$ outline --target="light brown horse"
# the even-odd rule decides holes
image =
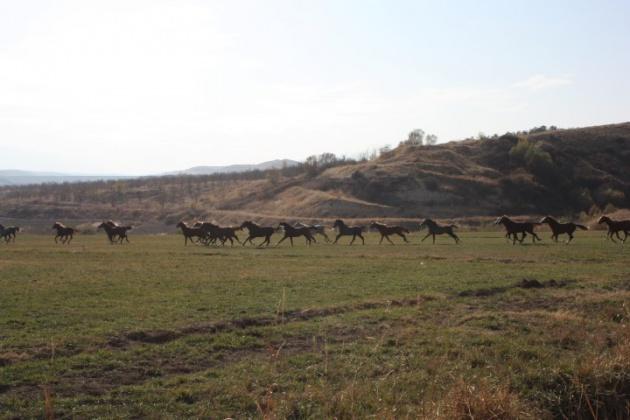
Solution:
[[[69,244],[73,238],[73,235],[79,231],[74,228],[66,226],[60,222],[56,221],[51,228],[56,230],[56,236],[54,237],[55,243],[58,243],[58,238],[62,244]]]
[[[569,238],[566,243],[566,244],[570,243],[573,239],[573,234],[578,228],[582,230],[589,230],[585,225],[578,224],[571,222],[565,223],[561,223],[556,220],[550,216],[546,216],[540,220],[540,223],[547,223],[552,231],[552,235],[551,238],[556,242],[558,242],[558,235],[563,234],[567,234]]]
[[[624,244],[630,232],[630,220],[614,220],[607,216],[601,216],[597,223],[600,224],[605,223],[608,227],[607,238],[615,242],[613,235],[615,235]],[[624,238],[622,239],[618,233],[624,231]]]
[[[372,222],[369,227],[377,229],[381,236],[379,243],[380,245],[383,241],[383,239],[387,239],[390,244],[394,245],[389,236],[394,234],[400,236],[404,241],[408,243],[407,237],[404,235],[410,233],[409,230],[401,226],[389,226],[385,224],[377,222]]]

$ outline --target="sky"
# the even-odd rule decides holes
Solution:
[[[0,168],[91,174],[151,174],[197,166],[260,162],[278,158],[304,159],[310,155],[325,152],[351,156],[386,145],[395,145],[416,127],[437,135],[440,142],[534,127],[545,124],[567,128],[628,121],[630,117],[630,1],[495,1],[348,0],[168,1],[152,0],[64,1],[0,0]]]

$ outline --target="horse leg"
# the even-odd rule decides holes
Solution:
[[[383,243],[382,242],[385,237],[386,236],[381,234],[381,238],[379,242],[379,245]]]
[[[328,236],[325,232],[321,232],[321,235],[324,236],[325,240],[327,243],[331,242]]]
[[[355,234],[354,234],[352,239],[350,243],[348,244],[351,245],[352,245],[355,240],[357,235]]]
[[[335,241],[332,243],[335,244],[337,243],[339,239],[342,235],[340,232],[336,237]]]
[[[277,246],[281,244],[285,239],[287,239],[288,236],[285,235],[276,245]]]
[[[241,242],[236,234],[234,235],[234,239],[236,239],[236,241],[240,244]]]
[[[293,239],[293,237],[289,237],[292,248],[294,246]]]
[[[363,236],[361,236],[363,235],[359,233],[358,235],[362,240],[362,244],[365,245],[365,241]]]
[[[431,233],[429,233],[420,241],[422,242],[430,236],[431,236]]]
[[[433,241],[433,246],[435,244],[436,236],[435,234],[432,234],[433,238],[432,237]]]
[[[409,242],[406,236],[407,235],[405,235],[402,233],[398,233],[399,236],[403,238],[403,240],[407,243]]]
[[[389,237],[390,236],[385,236],[385,237],[390,244],[394,245],[394,244]]]
[[[73,238],[73,235],[71,234],[68,238],[67,243],[68,245]]]
[[[572,233],[568,233],[569,238],[567,242],[566,241],[567,246],[573,239],[573,235]]]
[[[459,237],[453,232],[448,232],[448,233],[455,241],[457,245],[460,241]]]

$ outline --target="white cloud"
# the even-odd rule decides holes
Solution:
[[[515,83],[513,86],[519,88],[524,88],[532,90],[538,90],[557,87],[562,86],[571,85],[573,81],[570,76],[566,76],[553,77],[541,74],[536,74],[524,80]]]

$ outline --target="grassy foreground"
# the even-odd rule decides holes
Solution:
[[[132,244],[111,247],[102,236],[78,236],[70,246],[55,245],[49,236],[22,235],[14,245],[0,244],[0,418],[42,417],[51,413],[57,418],[115,417],[304,418],[419,418],[490,418],[624,418],[630,415],[630,270],[628,249],[603,240],[603,232],[580,232],[571,246],[551,243],[546,232],[543,245],[508,246],[499,232],[463,232],[460,247],[443,238],[434,246],[412,235],[412,245],[376,245],[378,237],[369,235],[366,246],[327,245],[282,247],[269,249],[184,247],[182,236],[131,236]]]

